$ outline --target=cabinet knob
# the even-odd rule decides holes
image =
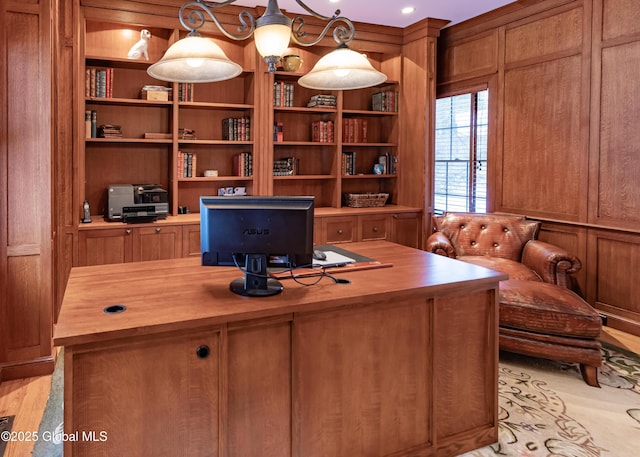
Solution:
[[[208,346],[206,345],[200,345],[196,350],[196,354],[198,358],[203,359],[207,358],[210,354],[210,350]]]
[[[378,232],[378,227],[373,227],[372,231],[374,232]]]
[[[392,216],[394,219],[398,219],[398,215],[397,214],[393,214]]]
[[[157,233],[161,233],[161,229],[160,228],[156,228],[155,231]]]
[[[126,235],[130,235],[132,231],[130,230],[132,229],[126,229],[125,232]]]
[[[340,235],[344,234],[343,233],[343,231],[344,230],[341,229],[337,230],[337,233]]]

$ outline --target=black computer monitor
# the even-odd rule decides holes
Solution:
[[[312,264],[313,246],[314,197],[300,196],[204,196],[200,198],[201,250],[201,258],[203,266],[237,266],[244,269],[245,275],[229,284],[232,291],[244,296],[264,296],[275,295],[283,290],[280,282],[268,276],[268,268],[293,268]]]

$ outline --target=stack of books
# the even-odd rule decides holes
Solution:
[[[104,124],[99,126],[97,130],[98,138],[122,138],[121,126],[117,125],[108,124]]]
[[[337,99],[335,95],[319,94],[311,97],[306,107],[313,107],[324,106],[335,107],[336,105]]]
[[[273,165],[273,176],[290,176],[297,175],[298,171],[298,159],[292,157],[282,158],[283,159],[274,160]]]
[[[273,106],[278,107],[294,107],[294,83],[286,83],[282,81],[274,81],[273,96]]]
[[[197,138],[195,134],[195,130],[194,129],[184,128],[179,128],[178,137],[183,140],[196,140]]]

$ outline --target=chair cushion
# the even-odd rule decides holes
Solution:
[[[566,288],[552,284],[512,279],[500,282],[499,316],[500,326],[530,331],[545,334],[583,338],[595,338],[599,336],[601,329],[601,319],[597,311],[575,293]]]
[[[488,256],[461,256],[456,259],[505,273],[509,275],[509,279],[525,280],[542,282],[542,280],[537,273],[522,263],[507,259]]]

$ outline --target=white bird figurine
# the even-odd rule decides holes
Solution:
[[[128,53],[128,58],[133,59],[138,59],[144,55],[145,60],[149,60],[148,53],[148,43],[151,38],[151,34],[148,30],[144,29],[140,33],[140,40],[132,46]]]

